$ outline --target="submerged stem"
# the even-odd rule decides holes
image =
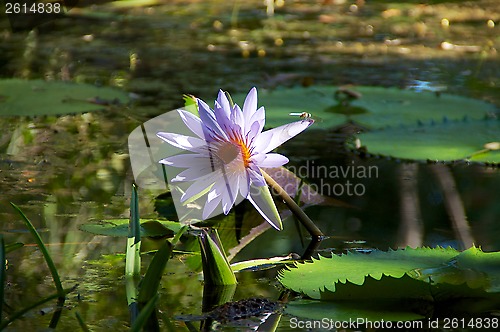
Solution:
[[[288,207],[297,218],[307,230],[314,239],[320,239],[324,237],[324,235],[318,227],[314,223],[297,204],[286,192],[276,181],[263,170],[261,168],[261,171],[267,183],[283,200]]]

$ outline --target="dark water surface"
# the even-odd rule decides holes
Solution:
[[[0,117],[0,229],[7,243],[22,242],[27,246],[9,254],[6,302],[14,308],[20,308],[54,292],[52,280],[41,255],[9,202],[19,205],[41,233],[53,256],[65,286],[79,285],[77,292],[70,294],[58,328],[65,331],[76,327],[75,310],[94,330],[125,329],[129,322],[124,283],[124,256],[114,255],[125,250],[125,239],[96,236],[79,230],[79,226],[90,221],[128,217],[132,176],[128,158],[127,137],[132,130],[148,119],[183,105],[182,95],[189,92],[211,103],[219,89],[242,94],[254,86],[261,90],[304,85],[364,85],[407,88],[417,82],[452,93],[476,98],[500,105],[500,61],[497,53],[500,47],[500,9],[496,1],[428,1],[426,5],[415,2],[316,1],[276,2],[274,16],[267,15],[263,1],[193,1],[105,2],[73,8],[65,17],[44,24],[31,31],[12,32],[6,16],[0,16],[0,78],[63,80],[118,87],[130,93],[132,103],[82,115],[24,118]],[[344,150],[342,143],[345,133],[356,129],[348,126],[325,132],[307,132],[278,149],[292,160],[289,166],[313,168],[319,165],[345,167],[353,164],[377,168],[377,176],[351,179],[363,188],[363,195],[339,195],[330,188],[347,179],[327,179],[311,176],[309,181],[340,202],[310,210],[311,216],[330,238],[322,243],[321,252],[344,252],[348,249],[389,249],[407,245],[450,246],[461,249],[473,243],[487,251],[500,251],[500,175],[498,169],[464,164],[452,166],[418,164],[414,167],[383,159],[363,159]],[[162,285],[159,308],[162,315],[201,314],[202,278],[175,256],[168,264]],[[268,231],[244,248],[233,261],[300,253],[305,250],[294,225],[289,222],[283,232]],[[272,271],[240,274],[234,300],[257,296],[277,299],[281,290]],[[54,307],[50,304],[30,312],[8,328],[12,331],[40,330],[48,326]],[[465,213],[470,228],[458,233],[447,208],[449,188],[459,196],[452,205]],[[142,217],[155,217],[154,197],[158,192],[140,192],[140,211]],[[406,224],[416,210],[422,221],[417,231]],[[289,316],[281,319],[279,331],[289,329]],[[453,181],[440,182],[445,176]]]

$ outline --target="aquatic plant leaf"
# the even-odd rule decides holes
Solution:
[[[29,231],[33,237],[43,256],[46,262],[53,279],[54,284],[56,289],[59,296],[58,300],[64,302],[66,292],[63,287],[60,279],[58,271],[50,254],[45,245],[38,232],[31,222],[18,206],[11,202],[11,206],[19,213]]]
[[[304,299],[290,301],[284,309],[285,313],[300,318],[319,321],[326,319],[336,322],[354,321],[358,323],[358,319],[362,319],[366,321],[401,321],[414,320],[424,318],[423,316],[413,312],[402,306],[400,301],[365,301],[351,301],[329,302],[319,301]],[[329,330],[330,326],[325,325],[321,327]],[[311,328],[319,328],[311,326]]]
[[[140,219],[137,187],[134,183],[132,186],[132,192],[130,204],[130,216],[126,250],[125,273],[126,276],[130,276],[139,277],[141,270],[141,259],[140,255],[141,245],[141,234]],[[134,296],[137,292],[133,292]],[[131,299],[131,295],[127,297]],[[130,300],[129,301],[129,307],[130,305]]]
[[[426,281],[431,279],[433,283],[445,283],[453,285],[460,285],[464,284],[473,289],[479,288],[489,293],[500,292],[500,252],[484,252],[479,248],[473,247],[462,252],[448,261],[436,267],[430,268],[421,268],[410,271],[409,274],[416,279]]]
[[[198,106],[196,97],[192,95],[185,94],[184,96],[183,94],[184,105],[184,109],[185,109],[194,114],[198,116],[199,116],[198,111]]]
[[[287,263],[293,262],[293,259],[291,255],[286,256],[280,256],[262,259],[257,259],[244,261],[231,264],[231,267],[234,272],[238,272],[246,270],[254,271],[267,269],[271,268]]]
[[[97,223],[84,224],[79,226],[80,230],[94,234],[99,235],[118,237],[127,237],[129,230],[129,219],[111,219],[107,220],[103,220]],[[171,237],[181,229],[182,225],[176,222],[166,220],[148,219],[140,219],[141,227],[141,237],[150,237],[167,236]]]
[[[500,150],[490,149],[491,143],[500,140],[500,120],[491,119],[486,120],[442,122],[438,125],[427,125],[398,128],[393,128],[363,133],[357,136],[358,142],[349,143],[351,148],[355,148],[354,144],[372,154],[387,156],[400,159],[415,160],[449,161],[466,160],[496,164],[500,163]]]
[[[151,315],[154,313],[159,296],[158,294],[154,294],[154,296],[144,305],[136,319],[133,323],[131,327],[130,331],[135,332],[139,332],[144,330],[148,330],[146,327],[150,320]]]
[[[461,253],[451,248],[421,248],[413,249],[409,248],[389,252],[375,251],[370,254],[352,253],[340,256],[322,257],[309,263],[298,264],[295,268],[280,271],[279,279],[284,286],[298,292],[303,293],[314,299],[331,300],[376,299],[397,299],[431,297],[441,300],[452,298],[483,298],[489,301],[493,299],[498,295],[500,276],[500,253],[484,253],[480,249],[473,247]]]
[[[320,299],[324,290],[335,292],[339,286],[348,282],[354,285],[363,285],[368,276],[379,281],[384,275],[396,278],[401,278],[409,271],[419,267],[434,267],[457,256],[458,252],[450,248],[419,248],[415,249],[407,248],[406,249],[386,252],[380,251],[375,251],[369,254],[353,252],[340,256],[334,255],[328,258],[322,256],[318,259],[313,259],[312,263],[308,262],[299,264],[289,270],[280,271],[279,280],[286,287],[305,294],[314,299]]]
[[[259,95],[259,104],[266,108],[266,127],[275,127],[295,120],[288,114],[305,112],[311,114],[316,121],[310,129],[326,129],[335,127],[350,120],[365,127],[372,129],[403,125],[413,125],[419,122],[441,121],[445,117],[449,120],[457,120],[466,117],[470,119],[483,119],[487,113],[496,112],[495,106],[479,100],[441,93],[437,95],[433,92],[419,92],[390,88],[361,86],[352,88],[353,94],[359,94],[360,98],[352,97],[339,98],[334,95],[340,88],[333,86],[316,86],[307,88],[299,87],[267,91],[261,91]],[[244,95],[238,94],[233,96],[236,103],[244,101]]]
[[[204,280],[206,284],[219,285],[232,285],[237,283],[236,277],[230,266],[217,233],[217,230],[213,229],[203,229],[199,239],[203,269]]]
[[[1,79],[0,84],[1,97],[0,100],[0,116],[31,116],[54,115],[80,113],[101,110],[108,106],[117,105],[122,105],[128,101],[128,97],[126,93],[117,89],[106,87],[99,87],[87,84],[57,81],[30,80],[12,79]]]
[[[142,306],[152,299],[158,292],[158,288],[166,265],[171,255],[172,251],[172,247],[170,243],[165,240],[163,244],[160,248],[155,254],[149,265],[146,273],[139,286],[138,302]]]

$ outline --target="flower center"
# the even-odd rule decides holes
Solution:
[[[217,156],[225,163],[223,164],[228,164],[232,162],[238,155],[240,151],[239,152],[240,149],[234,144],[230,142],[224,142],[218,147],[217,152]]]
[[[245,167],[248,167],[250,162],[251,154],[250,150],[249,149],[245,143],[241,139],[237,139],[236,143],[239,146],[243,161]]]
[[[217,156],[222,160],[224,164],[228,165],[235,160],[241,153],[241,160],[243,163],[244,167],[248,167],[250,162],[251,154],[250,150],[244,142],[240,139],[234,139],[234,140],[223,142],[217,149]]]

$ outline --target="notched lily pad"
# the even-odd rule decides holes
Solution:
[[[314,299],[320,299],[325,291],[335,292],[337,287],[348,284],[362,286],[368,276],[375,280],[380,280],[385,276],[396,278],[401,278],[409,271],[418,267],[434,267],[453,258],[459,253],[455,250],[450,248],[420,248],[416,249],[406,248],[408,249],[387,252],[377,251],[367,254],[353,252],[341,256],[321,257],[310,262],[299,264],[293,269],[280,271],[280,282],[286,287],[298,292],[301,292]]]
[[[4,79],[0,81],[0,116],[30,116],[57,115],[79,113],[101,110],[106,107],[123,105],[129,101],[126,93],[117,89],[106,87],[97,87],[93,85],[58,81],[29,80],[13,79]]]
[[[369,254],[351,253],[341,256],[321,257],[310,262],[299,264],[289,270],[280,271],[279,279],[284,286],[297,292],[301,292],[313,299],[330,300],[348,300],[379,299],[388,300],[426,298],[436,298],[436,293],[440,296],[439,301],[454,298],[493,298],[498,296],[500,276],[500,253],[484,253],[480,249],[473,247],[461,253],[451,248],[421,248],[413,249],[409,248],[386,252],[376,251]]]
[[[498,141],[500,137],[500,119],[488,119],[486,120],[444,121],[439,124],[430,124],[409,127],[393,128],[359,134],[353,142],[349,143],[351,149],[361,150],[376,155],[388,156],[393,158],[409,160],[427,160],[448,162],[466,160],[496,165],[500,164],[500,150],[498,150]]]

